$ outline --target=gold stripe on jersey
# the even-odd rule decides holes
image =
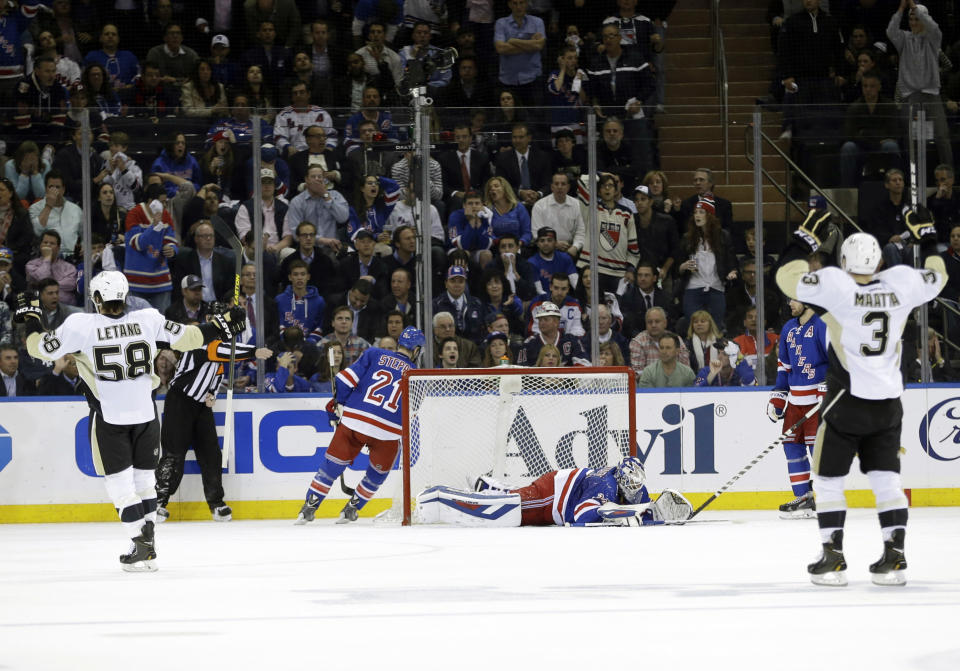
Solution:
[[[99,414],[96,412],[92,412],[89,430],[91,450],[95,471],[97,475],[104,476],[105,474],[100,451],[100,448],[97,437],[96,424]]]

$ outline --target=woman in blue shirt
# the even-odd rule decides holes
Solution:
[[[488,180],[484,188],[485,203],[494,212],[490,225],[491,237],[497,239],[503,234],[508,232],[513,233],[518,237],[522,247],[530,244],[532,238],[530,218],[526,209],[518,200],[512,188],[505,178],[501,176],[495,176]]]

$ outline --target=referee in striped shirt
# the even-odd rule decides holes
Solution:
[[[170,497],[177,491],[183,476],[185,456],[188,449],[192,444],[200,468],[204,494],[214,520],[229,521],[233,511],[223,502],[224,492],[222,485],[221,455],[213,412],[217,392],[223,380],[225,364],[229,365],[231,344],[216,339],[203,348],[185,352],[180,360],[166,395],[161,433],[162,455],[156,472],[158,505],[157,518],[159,523],[170,517],[167,508]],[[252,345],[236,344],[236,361],[270,358],[274,353],[269,348],[256,348]]]

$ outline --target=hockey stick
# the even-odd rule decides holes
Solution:
[[[778,446],[782,445],[794,430],[817,412],[822,404],[822,400],[810,408],[800,419],[782,433],[778,438],[755,457],[700,506],[690,514],[688,521],[692,519],[729,488],[748,471]],[[838,393],[826,407],[821,414],[821,420],[833,406],[845,393],[845,389],[841,389]]]
[[[233,399],[235,376],[236,346],[237,337],[233,337],[230,343],[230,357],[228,373],[228,382],[226,400],[223,445],[221,467],[228,468],[233,445],[234,430]],[[234,288],[232,305],[239,305],[240,285],[241,270],[243,261],[243,247],[241,242],[234,232],[219,217],[211,221],[217,234],[227,241],[235,254],[235,271]]]

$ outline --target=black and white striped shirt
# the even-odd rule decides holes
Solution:
[[[185,352],[179,362],[175,373],[170,383],[170,391],[175,390],[203,404],[208,393],[216,394],[223,380],[224,364],[229,365],[230,353],[230,344],[216,339],[205,347]],[[252,345],[236,344],[236,361],[253,359],[256,347]]]

